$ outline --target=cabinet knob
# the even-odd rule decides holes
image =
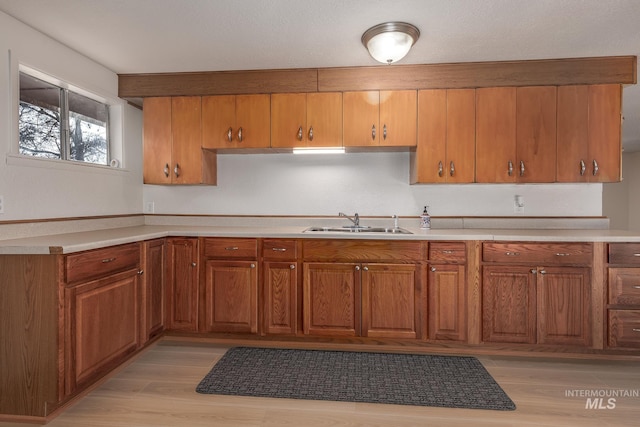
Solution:
[[[176,177],[179,177],[180,175],[180,167],[178,163],[176,163],[176,165],[174,169],[174,173]]]
[[[431,270],[433,272],[437,271],[436,270],[436,268],[435,267],[431,267],[430,271]]]
[[[509,160],[508,163],[508,176],[512,176],[513,174],[513,164],[511,160]]]
[[[165,177],[169,177],[170,171],[170,169],[168,163],[166,163],[164,168],[163,171],[165,175]]]
[[[529,271],[533,274],[537,274],[537,270],[536,269],[532,269]]]
[[[302,141],[303,137],[303,131],[302,126],[300,126],[297,133],[297,139],[300,141]]]
[[[230,126],[227,132],[227,140],[228,142],[232,142],[233,136],[232,126],[231,128]]]
[[[238,130],[238,141],[241,142],[243,141],[243,129],[241,126]]]
[[[586,166],[584,160],[580,160],[580,175],[583,176],[586,170]]]
[[[599,171],[599,167],[597,162],[594,158],[593,163],[593,176],[595,176],[597,175]]]
[[[520,175],[521,177],[524,176],[525,172],[525,165],[524,161],[521,160],[520,163]]]
[[[544,270],[540,270],[540,274],[544,275],[545,273],[546,275],[546,270],[542,269]]]
[[[364,266],[363,269],[365,271],[369,271],[369,268],[366,266]]]
[[[197,263],[196,262],[192,262],[191,265],[192,267],[196,267],[197,265]]]
[[[308,139],[309,141],[313,141],[313,128],[312,125],[309,129],[308,135]]]
[[[376,129],[374,124],[372,127],[371,135],[372,133],[372,140],[375,140],[376,134]]]
[[[290,267],[291,270],[294,270],[295,269],[295,265],[293,264],[291,264]]]
[[[453,177],[455,173],[455,166],[453,161],[451,161],[450,164],[450,176]]]
[[[383,140],[386,140],[387,136],[387,127],[385,123],[383,126]]]
[[[253,263],[251,263],[250,266],[250,268],[254,268],[257,266]]]
[[[144,270],[142,269],[138,271],[138,275],[143,275],[144,274]]]
[[[355,269],[356,271],[360,271],[361,267],[357,265],[356,264]]]
[[[442,161],[439,161],[438,166],[438,176],[441,177],[443,176],[443,166]]]

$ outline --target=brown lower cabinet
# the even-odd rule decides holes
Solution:
[[[610,243],[608,247],[608,258],[609,266],[608,270],[607,323],[607,344],[608,348],[627,349],[640,349],[640,243]]]
[[[141,243],[142,256],[141,277],[143,282],[142,286],[143,298],[144,303],[142,307],[143,312],[141,317],[142,327],[141,345],[162,334],[165,330],[166,310],[166,273],[165,269],[166,257],[166,243],[163,238]]]
[[[485,262],[483,268],[483,341],[488,342],[502,342],[538,344],[557,344],[571,346],[591,346],[591,268],[579,265],[591,261],[590,244],[530,244],[508,243],[485,243],[483,250],[484,261],[513,259],[512,264],[494,265]],[[548,266],[522,265],[522,260],[545,259]]]

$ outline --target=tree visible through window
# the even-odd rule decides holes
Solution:
[[[19,153],[28,156],[78,161],[105,165],[109,162],[108,143],[109,106],[74,92],[53,85],[24,73],[20,73],[19,134]]]

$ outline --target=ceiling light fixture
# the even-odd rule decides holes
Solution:
[[[361,41],[374,59],[382,63],[391,64],[396,62],[406,56],[410,49],[420,36],[420,31],[414,25],[402,22],[387,22],[375,26],[368,29],[362,36]]]

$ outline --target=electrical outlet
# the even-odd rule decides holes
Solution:
[[[0,214],[4,214],[4,198],[1,194],[0,197]]]
[[[520,195],[515,195],[514,198],[514,213],[524,213],[525,202],[524,201],[524,197]]]
[[[152,200],[151,202],[146,202],[144,212],[145,213],[151,214],[154,213],[155,209],[155,204]]]

